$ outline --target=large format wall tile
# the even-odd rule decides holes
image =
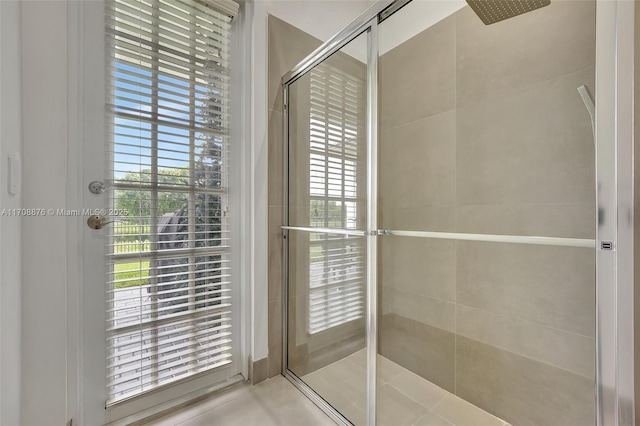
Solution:
[[[595,337],[595,253],[593,249],[564,247],[478,242],[457,242],[457,303],[476,308],[534,322],[589,337]]]
[[[283,345],[282,341],[283,337],[282,329],[282,301],[280,300],[269,303],[268,309],[270,318],[268,326],[268,348],[269,352],[268,359],[268,373],[270,378],[279,375],[282,371],[282,351]]]
[[[438,23],[381,56],[380,61],[380,126],[383,130],[430,116],[454,108],[455,100],[455,18],[451,16]]]
[[[542,236],[589,239],[595,238],[595,221],[596,209],[595,202],[588,203],[560,204],[498,204],[459,206],[456,210],[456,232],[467,233]]]
[[[593,238],[595,220],[593,139],[589,117],[575,89],[584,83],[593,90],[594,32],[594,1],[553,1],[551,6],[488,27],[467,7],[382,56],[380,72],[380,224],[387,229]],[[384,237],[380,244],[380,350],[383,355],[448,390],[493,413],[517,424],[578,426],[592,423],[594,300],[594,251],[582,249]],[[339,360],[364,346],[363,332],[345,326],[311,338],[306,331],[306,294],[308,247],[293,244],[292,259],[302,262],[291,276],[293,283],[290,318],[291,363],[303,374]],[[270,205],[281,205],[281,119],[282,95],[280,77],[321,42],[274,17],[269,17],[269,109],[278,110],[270,114]],[[274,217],[282,212],[270,208],[270,314],[270,352],[279,359],[277,320],[271,313],[280,311],[275,281],[281,282],[277,249]],[[307,181],[297,179],[299,207],[291,217],[308,218]],[[361,75],[365,68],[351,58],[334,55],[330,64]],[[298,152],[299,174],[308,174],[305,152]],[[306,140],[309,124],[301,118],[298,139]],[[361,401],[341,408],[363,414]],[[351,380],[355,387],[363,386],[362,375]],[[334,380],[350,378],[354,371],[346,371]],[[356,392],[346,384],[344,392]]]
[[[321,41],[303,31],[272,15],[268,16],[268,71],[269,75],[268,88],[268,109],[271,110],[283,111],[283,93],[281,81],[282,76],[288,72],[298,63],[314,50],[322,44]]]
[[[284,202],[283,195],[284,190],[283,173],[283,151],[284,147],[283,134],[283,113],[273,110],[269,112],[268,147],[268,166],[270,172],[268,178],[268,206],[282,206]]]
[[[449,301],[416,294],[391,287],[384,286],[381,295],[383,307],[386,307],[387,311],[418,322],[426,325],[453,332],[455,331],[455,304]]]
[[[455,353],[455,337],[453,333],[393,314],[387,314],[380,319],[379,351],[381,355],[413,372],[446,390],[454,392]]]
[[[557,425],[568,426],[595,425],[594,380],[503,350],[457,335],[456,342],[456,392],[458,396],[515,425],[524,426]]]
[[[488,27],[467,7],[381,57],[381,112],[379,198],[381,227],[385,229],[588,238],[595,238],[595,160],[590,118],[576,90],[581,84],[594,89],[595,2],[577,0],[552,2],[551,6]],[[417,240],[403,237],[383,237],[380,246],[381,321],[380,344],[383,355],[444,387],[453,376],[460,396],[497,415],[507,413],[515,424],[564,424],[556,419],[580,422],[591,417],[585,395],[593,390],[595,309],[594,250],[508,244]],[[447,368],[449,332],[457,332],[460,342],[477,342],[485,352],[473,353],[463,343],[454,357],[458,372]],[[438,49],[448,46],[455,42],[454,70],[450,68],[450,56]],[[451,87],[446,73],[453,77],[456,102],[450,105]],[[555,398],[557,392],[571,393],[571,384],[577,387],[576,394]],[[531,399],[530,413],[523,413],[525,397]],[[520,372],[513,366],[531,366],[529,371]],[[498,358],[479,361],[490,352]],[[451,18],[455,21],[455,32],[450,31]],[[558,408],[562,403],[575,404],[568,408]],[[437,90],[432,83],[441,79]]]
[[[310,170],[309,158],[310,126],[310,74],[306,74],[297,80],[289,86],[289,95],[288,130],[289,142],[287,147],[288,163],[288,206],[298,208],[309,208],[309,192]],[[302,216],[297,223],[292,215],[289,222],[293,224],[304,223],[308,226],[308,217]],[[279,172],[274,167],[274,172]]]
[[[455,242],[451,241],[404,237],[389,237],[382,243],[382,255],[379,260],[382,264],[382,285],[405,291],[418,295],[441,299],[449,301],[455,301],[455,283],[456,261]]]
[[[268,224],[269,228],[268,245],[268,260],[269,264],[268,273],[268,298],[269,302],[282,300],[284,276],[283,275],[283,232],[281,228],[283,212],[283,208],[270,206],[268,209]]]
[[[384,202],[384,195],[380,194],[379,201],[382,206],[380,209],[381,213],[379,216],[379,225],[380,229],[449,232],[455,232],[456,224],[456,208],[452,206],[399,207],[395,207],[389,203]]]
[[[457,107],[465,105],[472,101],[497,97],[509,92],[516,91],[537,83],[593,66],[595,58],[595,1],[570,0],[566,1],[552,1],[549,6],[488,26],[484,25],[475,13],[468,6],[456,13],[457,87]]]
[[[279,227],[282,223],[283,199],[283,119],[282,112],[283,104],[281,78],[287,72],[298,62],[320,45],[320,41],[277,18],[268,16],[268,108],[269,113],[268,128],[268,202],[269,208],[268,227],[268,297],[269,301],[268,308],[269,329],[268,334],[268,361],[269,375],[272,376],[280,373],[282,365],[282,286],[283,282],[282,259],[282,233]],[[299,359],[304,357],[301,353]]]
[[[457,205],[557,203],[594,203],[595,186],[594,145],[590,119],[576,89],[583,84],[592,84],[594,76],[593,69],[583,71],[541,83],[517,93],[513,93],[497,99],[471,104],[458,109],[456,130],[457,140]]]
[[[593,378],[595,371],[595,339],[567,332],[554,328],[542,326],[532,322],[518,320],[507,316],[468,307],[459,304],[456,308],[456,330],[457,334],[540,361],[589,378]]]
[[[456,163],[455,120],[455,111],[451,110],[381,132],[380,147],[379,184],[383,207],[388,205],[398,208],[436,206],[455,206]]]

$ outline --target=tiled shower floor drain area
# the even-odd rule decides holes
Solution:
[[[420,426],[509,426],[506,422],[469,403],[382,356],[378,355],[378,399],[377,424],[387,426],[415,425]],[[366,425],[366,355],[363,349],[343,359],[303,376],[301,378],[328,402],[357,426]]]

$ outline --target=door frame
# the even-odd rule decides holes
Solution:
[[[252,340],[250,323],[251,279],[250,259],[246,254],[251,250],[251,195],[249,178],[251,149],[247,143],[232,144],[231,154],[237,171],[230,176],[230,186],[236,189],[229,197],[230,208],[240,214],[234,222],[235,233],[232,250],[233,261],[232,272],[234,276],[232,319],[235,345],[233,367],[207,373],[161,388],[106,409],[106,331],[104,279],[99,286],[91,286],[88,277],[105,277],[104,234],[90,230],[81,216],[68,219],[67,260],[67,320],[66,327],[67,343],[67,419],[73,419],[73,424],[104,424],[124,419],[135,421],[173,408],[194,399],[204,397],[246,379],[248,375],[248,360]],[[88,194],[87,183],[93,180],[106,180],[108,165],[105,142],[104,33],[104,0],[92,1],[67,0],[68,27],[67,31],[68,107],[68,164],[67,189],[68,209],[107,208],[108,196]],[[232,86],[231,99],[234,105],[242,105],[246,98],[249,77],[245,74],[243,66],[247,64],[250,40],[242,4],[233,33],[233,54],[237,65],[230,74],[239,83]],[[248,133],[246,114],[238,109],[231,128],[238,141],[246,141]],[[88,104],[84,101],[89,98],[96,101]],[[91,86],[88,81],[101,81]],[[89,147],[99,141],[99,146]]]
[[[634,380],[633,248],[634,216],[633,193],[633,106],[634,30],[635,5],[633,0],[596,0],[596,183],[597,187],[596,278],[596,388],[598,425],[617,425],[634,424],[635,409]],[[613,250],[602,250],[602,242],[613,242]]]

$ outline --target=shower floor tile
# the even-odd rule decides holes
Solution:
[[[509,426],[506,422],[469,403],[384,357],[378,354],[378,424],[384,426],[401,426],[405,425],[428,426]],[[364,349],[341,360],[301,377],[307,383],[327,401],[357,426],[366,425],[366,353]]]

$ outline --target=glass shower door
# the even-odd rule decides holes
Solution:
[[[553,1],[548,6],[487,26],[465,2],[412,2],[381,24],[379,174],[380,228],[384,230],[379,257],[380,316],[379,351],[385,361],[379,366],[378,419],[381,424],[475,424],[584,425],[595,424],[595,258],[596,203],[594,142],[591,119],[577,88],[594,89],[595,31],[595,3],[591,1]],[[419,22],[414,17],[430,17]]]
[[[631,2],[598,2],[598,57],[595,61],[595,1],[540,1],[496,2],[479,11],[480,1],[396,2],[387,7],[378,2],[292,71],[285,87],[288,101],[288,205],[285,227],[287,269],[286,376],[326,410],[356,424],[433,425],[483,424],[582,425],[620,421],[632,418],[631,242],[628,215],[631,209],[630,66]],[[370,25],[367,59],[363,37],[322,62],[343,41]],[[594,69],[598,71],[598,131],[594,150]]]
[[[329,404],[356,425],[366,424],[367,393],[366,346],[366,266],[367,188],[366,143],[367,32],[365,32],[327,59],[313,68],[288,86],[288,220],[286,228],[288,269],[287,348],[287,368],[316,392]]]

